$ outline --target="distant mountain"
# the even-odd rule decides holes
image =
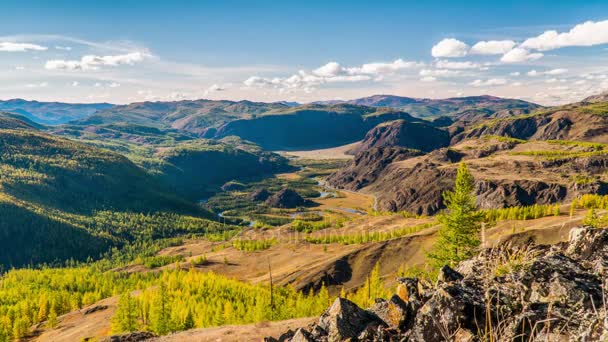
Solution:
[[[539,105],[521,100],[503,98],[485,95],[481,96],[462,97],[442,99],[414,98],[389,95],[375,95],[373,96],[338,102],[359,105],[375,107],[388,107],[398,109],[420,118],[434,118],[442,116],[448,116],[454,119],[471,121],[483,118],[506,117],[528,113],[541,107]],[[331,101],[333,104],[337,101]]]
[[[403,112],[349,104],[329,105],[311,104],[294,107],[290,104],[278,103],[263,103],[247,101],[223,101],[197,100],[195,101],[163,102],[146,102],[114,107],[94,114],[84,119],[73,121],[65,128],[73,131],[79,128],[83,131],[90,132],[112,127],[112,131],[116,132],[119,122],[129,126],[149,127],[166,132],[172,131],[207,138],[219,139],[231,136],[236,136],[255,143],[266,149],[305,149],[336,146],[353,142],[362,139],[367,131],[382,122],[405,118],[410,121],[421,121]]]
[[[82,126],[92,125],[109,124],[120,122],[126,122],[143,126],[156,127],[162,129],[175,129],[197,134],[201,136],[208,136],[207,131],[217,128],[230,121],[241,119],[253,118],[257,115],[274,110],[288,110],[290,106],[280,103],[265,103],[246,101],[215,101],[201,99],[203,100],[168,102],[140,102],[127,105],[117,106],[99,112],[89,117],[71,123]]]
[[[88,116],[100,110],[105,110],[114,106],[111,104],[105,103],[77,104],[54,102],[47,102],[29,101],[21,99],[13,99],[5,101],[0,101],[0,111],[10,112],[22,115],[32,121],[41,124],[56,125],[83,118]]]

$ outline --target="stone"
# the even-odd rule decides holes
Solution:
[[[462,280],[464,277],[459,273],[448,266],[444,265],[439,271],[438,277],[438,281],[441,282],[452,282]]]
[[[397,295],[393,295],[388,301],[383,299],[376,300],[376,303],[368,310],[379,318],[389,327],[395,329],[400,329],[405,327],[408,319],[408,305]]]
[[[153,333],[149,332],[143,332],[133,332],[125,334],[109,336],[99,341],[101,342],[138,342],[147,340],[156,337]]]
[[[313,342],[315,341],[310,333],[306,330],[302,328],[299,328],[291,339],[290,342]]]
[[[329,309],[320,317],[318,325],[320,328],[327,332],[328,341],[341,341],[350,338],[356,338],[366,326],[377,319],[370,313],[360,308],[355,304],[348,300],[343,298],[337,298]]]

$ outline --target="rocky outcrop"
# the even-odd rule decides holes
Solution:
[[[270,197],[266,200],[266,204],[271,207],[276,208],[294,208],[305,205],[307,202],[295,191],[291,189],[286,188],[281,190]]]
[[[372,148],[357,154],[349,164],[339,171],[329,176],[327,180],[328,184],[339,189],[358,190],[374,182],[385,168],[391,163],[400,161],[422,154],[418,151],[399,147],[385,147],[383,148]]]
[[[372,148],[387,147],[402,147],[425,151],[431,151],[443,147],[448,146],[450,141],[448,132],[434,127],[428,124],[417,122],[409,122],[405,120],[398,120],[378,125],[368,132],[362,142],[354,149],[348,152],[355,154]]]
[[[271,195],[271,194],[268,190],[264,189],[256,189],[250,194],[249,199],[252,201],[266,201]]]
[[[604,295],[608,272],[608,229],[576,228],[571,231],[569,241],[555,246],[537,246],[529,245],[514,247],[507,246],[483,251],[475,258],[461,262],[455,270],[446,266],[441,269],[435,286],[414,278],[398,278],[398,293],[388,300],[380,299],[370,308],[364,309],[345,299],[339,297],[316,323],[296,333],[282,336],[284,341],[475,341],[512,341],[518,339],[529,341],[545,340],[554,341],[605,341],[608,337],[608,315]]]
[[[149,332],[145,332],[133,332],[125,334],[108,336],[100,341],[102,342],[134,342],[145,341],[155,337],[154,333]]]

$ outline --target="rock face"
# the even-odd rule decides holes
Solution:
[[[402,147],[425,151],[431,151],[439,148],[448,146],[450,141],[449,135],[447,131],[439,129],[427,124],[418,122],[409,122],[405,120],[397,120],[378,125],[367,133],[361,144],[349,152],[355,154],[365,151],[372,148],[387,147]]]
[[[329,176],[326,182],[337,188],[352,190],[353,191],[358,190],[374,182],[385,168],[391,163],[400,161],[422,154],[418,151],[399,147],[384,147],[382,148],[372,148],[357,154],[353,160],[341,170]]]
[[[305,205],[306,201],[295,191],[291,189],[286,188],[281,190],[270,197],[266,200],[266,204],[271,207],[278,208],[294,208]]]
[[[569,242],[553,246],[526,246],[515,249],[508,246],[496,249],[482,251],[477,257],[462,262],[456,270],[447,267],[441,268],[436,285],[428,287],[414,278],[398,278],[398,293],[388,301],[380,299],[366,311],[346,299],[338,298],[316,323],[301,331],[297,339],[285,336],[287,341],[407,341],[433,342],[438,341],[512,341],[521,339],[525,341],[547,340],[552,341],[605,341],[608,337],[608,318],[603,293],[607,283],[608,269],[608,229],[576,228],[571,231]]]

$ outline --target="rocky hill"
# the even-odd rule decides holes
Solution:
[[[348,152],[355,154],[372,148],[393,147],[401,147],[425,151],[431,151],[440,148],[445,147],[449,145],[449,133],[444,130],[438,129],[429,124],[420,122],[409,122],[405,120],[397,120],[380,124],[369,131],[365,136],[361,143],[354,149]]]
[[[607,194],[608,184],[603,175],[608,158],[604,145],[589,144],[563,141],[533,142],[493,136],[486,136],[481,138],[465,140],[448,148],[439,149],[422,156],[407,154],[395,158],[394,152],[375,149],[360,153],[344,168],[328,177],[328,183],[333,187],[351,190],[359,190],[376,195],[378,210],[398,211],[403,210],[416,214],[434,214],[443,208],[442,193],[452,186],[456,162],[463,160],[469,165],[475,176],[477,183],[478,204],[483,208],[489,208],[552,203],[567,200],[584,193]],[[371,154],[372,158],[365,156]]]
[[[515,340],[521,338],[527,341],[547,340],[556,341],[602,341],[608,338],[607,312],[604,296],[608,250],[608,229],[577,228],[571,231],[569,241],[555,246],[526,246],[514,248],[506,246],[481,252],[477,257],[463,262],[454,270],[446,266],[440,270],[436,285],[416,278],[398,278],[397,293],[388,300],[378,299],[371,308],[361,308],[344,298],[338,298],[316,322],[305,328],[287,332],[279,337],[279,341],[419,341],[432,342],[436,341]],[[269,337],[268,341],[278,341]]]
[[[538,111],[528,115],[484,121],[472,125],[453,137],[452,141],[457,142],[468,138],[486,135],[497,135],[529,140],[566,140],[604,142],[608,142],[608,102],[580,102]],[[599,101],[601,97],[595,99]]]

